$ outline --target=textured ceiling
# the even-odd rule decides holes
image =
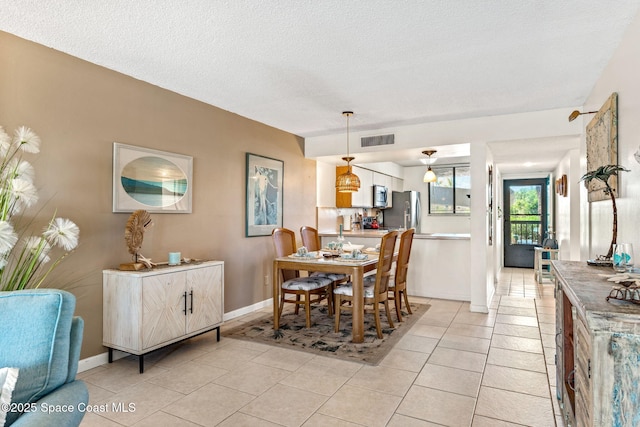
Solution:
[[[409,124],[581,106],[621,39],[623,33],[637,12],[640,0],[562,0],[515,1],[503,0],[413,1],[275,0],[269,1],[225,0],[82,0],[46,2],[34,0],[0,0],[0,29],[13,34],[306,138],[344,131],[343,110],[353,110],[352,130],[365,130]]]

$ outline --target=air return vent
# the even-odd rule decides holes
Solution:
[[[394,134],[390,134],[386,135],[382,135],[366,137],[361,137],[361,147],[367,147],[385,145],[390,145],[394,144]]]

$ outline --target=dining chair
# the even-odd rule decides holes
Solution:
[[[301,226],[300,231],[303,245],[311,252],[318,251],[322,248],[318,232],[315,228],[308,226]],[[309,274],[314,277],[317,276],[327,277],[332,279],[334,286],[342,283],[346,283],[348,278],[346,274],[338,273],[312,272]]]
[[[389,285],[389,291],[391,295],[389,298],[394,300],[398,322],[402,322],[401,310],[402,306],[402,298],[403,298],[409,314],[413,314],[412,313],[408,299],[406,286],[408,269],[410,256],[415,229],[412,228],[405,231],[399,236],[400,242],[394,278],[393,282]]]
[[[318,276],[312,277],[300,277],[299,270],[282,270],[282,282],[280,292],[280,301],[278,311],[278,318],[280,318],[284,307],[284,303],[291,303],[295,304],[295,314],[299,313],[299,306],[304,306],[306,317],[306,327],[311,327],[311,303],[318,303],[327,298],[329,315],[333,315],[332,298],[330,293],[331,279],[327,277]],[[297,252],[296,248],[295,233],[291,230],[284,228],[275,228],[272,233],[272,237],[277,258],[278,257],[286,257]],[[295,299],[285,298],[286,294],[291,295],[295,295]],[[304,296],[304,300],[301,300],[301,296]]]
[[[380,252],[375,276],[375,280],[364,283],[364,305],[373,305],[373,309],[365,310],[365,312],[373,312],[375,321],[378,338],[382,339],[383,337],[379,314],[379,304],[384,304],[386,314],[388,322],[391,328],[395,327],[391,318],[388,300],[389,283],[391,278],[395,246],[398,235],[398,231],[391,231],[382,236],[380,248]],[[343,303],[353,301],[353,284],[350,282],[345,285],[337,287],[334,291],[335,327],[335,333],[339,332],[340,320],[340,315],[342,310],[352,310],[353,305],[344,306]]]

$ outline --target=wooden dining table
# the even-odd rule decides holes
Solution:
[[[281,270],[299,270],[313,272],[341,273],[351,276],[353,287],[352,343],[362,343],[364,339],[364,277],[365,273],[375,270],[378,262],[378,255],[368,254],[366,260],[358,261],[339,258],[326,258],[322,256],[311,258],[291,256],[275,258],[273,264],[273,298],[274,330],[279,330],[279,303],[282,280]]]

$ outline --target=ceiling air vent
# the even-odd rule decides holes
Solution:
[[[385,145],[390,145],[394,144],[394,134],[390,134],[386,135],[382,135],[366,137],[361,137],[361,147],[367,147]]]

